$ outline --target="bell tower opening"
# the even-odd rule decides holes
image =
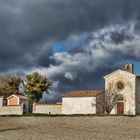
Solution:
[[[127,64],[124,66],[124,70],[130,72],[130,73],[134,73],[134,64]]]

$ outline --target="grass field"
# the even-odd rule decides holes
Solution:
[[[99,117],[92,116],[86,117],[87,116],[84,116],[80,117],[0,117],[0,140],[122,140],[140,140],[140,117],[119,117],[115,116]]]

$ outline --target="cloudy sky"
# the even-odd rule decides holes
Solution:
[[[59,99],[60,95],[66,91],[84,89],[91,89],[103,87],[103,81],[102,77],[112,71],[121,67],[126,63],[135,63],[135,72],[140,73],[140,13],[140,0],[70,0],[4,0],[0,0],[0,73],[13,72],[22,72],[29,73],[33,71],[38,71],[47,75],[48,78],[54,82],[51,94],[47,98],[52,101]]]

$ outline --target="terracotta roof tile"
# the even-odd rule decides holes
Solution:
[[[28,100],[28,96],[19,95],[15,95],[17,96],[21,99],[25,99]]]
[[[14,96],[16,96],[20,98],[21,99],[28,100],[29,99],[28,96],[19,95],[15,94],[14,94],[10,96],[6,99],[9,99]]]
[[[63,97],[81,97],[92,96],[96,96],[98,94],[103,92],[105,90],[101,89],[99,90],[88,90],[74,91],[68,92],[64,94],[63,93]]]

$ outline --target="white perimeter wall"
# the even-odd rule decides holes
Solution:
[[[23,106],[21,105],[17,106],[4,106],[0,107],[0,115],[23,115]]]
[[[38,104],[34,103],[33,106],[33,113],[42,114],[62,114],[62,105],[60,104],[51,104],[53,105],[49,104],[51,105],[47,104]]]
[[[96,97],[63,97],[62,100],[62,114],[96,114]]]

